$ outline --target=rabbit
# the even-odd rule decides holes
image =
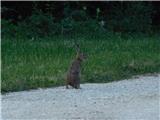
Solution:
[[[80,70],[81,62],[85,60],[86,58],[86,56],[82,53],[80,52],[79,45],[76,45],[77,54],[75,59],[72,63],[69,69],[67,74],[66,85],[66,89],[70,88],[67,86],[69,85],[76,89],[80,89]]]

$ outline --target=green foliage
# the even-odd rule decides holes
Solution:
[[[2,19],[1,22],[1,34],[2,38],[9,37],[15,37],[16,36],[16,32],[17,28],[14,24],[11,23],[13,22],[6,20]]]
[[[152,12],[152,8],[151,4],[148,4],[144,2],[118,2],[120,3],[113,4],[112,9],[108,18],[107,19],[108,28],[114,31],[125,32],[132,32],[130,33],[137,32],[150,32],[151,28],[152,20],[151,16],[153,11]]]
[[[24,21],[19,22],[18,25],[14,25],[10,22],[5,20],[2,20],[2,37],[7,36],[25,36],[29,38],[36,37],[43,37],[57,35],[64,35],[68,36],[69,35],[73,36],[78,34],[80,35],[84,34],[82,35],[88,34],[94,37],[104,36],[110,32],[129,33],[146,33],[151,32],[152,25],[151,27],[152,20],[151,16],[152,12],[152,7],[150,4],[143,2],[115,2],[115,3],[111,5],[111,11],[107,14],[106,18],[102,19],[103,17],[101,14],[102,10],[99,9],[101,8],[96,8],[95,14],[96,14],[95,18],[91,18],[89,14],[87,14],[87,9],[85,8],[73,10],[68,3],[65,7],[64,10],[64,16],[61,20],[56,22],[53,17],[49,12],[45,13],[40,10],[35,9],[32,15],[24,20]]]
[[[71,11],[69,10],[69,9],[68,6],[65,13],[67,17],[66,17],[61,21],[62,29],[61,33],[66,35],[71,34],[69,35],[74,34],[90,34],[90,35],[92,34],[97,35],[102,34],[103,30],[100,25],[98,20],[97,19],[93,19],[89,18],[89,17],[86,13],[85,9],[83,10],[79,10]],[[67,12],[68,11],[70,11],[70,12],[71,13]]]
[[[19,23],[18,28],[19,26],[19,31],[23,33],[21,34],[27,34],[25,35],[31,37],[34,36],[40,36],[38,37],[49,36],[55,34],[55,30],[57,29],[56,23],[55,25],[54,20],[52,16],[46,13],[42,13],[41,11],[37,11],[33,13],[32,16],[31,16],[21,23]]]
[[[143,32],[150,31],[151,29],[152,18],[151,17],[152,12],[152,8],[150,4],[146,4],[142,2],[135,2],[137,3],[127,4],[126,5],[127,12],[125,9],[124,14],[124,16],[127,16],[123,18],[123,20],[122,24],[124,28],[124,30],[126,30],[132,32]]]
[[[61,20],[61,22],[55,22],[52,16],[42,12],[35,12],[28,18],[24,21],[18,23],[18,25],[14,25],[7,21],[3,22],[2,26],[6,26],[3,28],[5,28],[3,32],[4,36],[8,34],[8,33],[12,34],[15,33],[14,36],[15,37],[24,37],[24,36],[28,38],[37,37],[43,37],[57,35],[65,35],[88,34],[92,34],[97,35],[102,33],[103,31],[100,26],[99,21],[93,19],[89,19],[85,13],[85,11],[77,11],[79,10],[71,12],[69,16]],[[13,35],[12,36],[13,38]]]
[[[86,13],[85,14],[85,10],[79,10],[71,11],[71,9],[68,5],[65,10],[64,8],[64,11],[65,17],[66,18],[62,19],[61,23],[62,27],[62,34],[74,34],[78,33],[79,34],[87,32],[89,32],[84,30],[86,26],[86,22],[88,22],[89,21]]]
[[[38,38],[35,42],[31,39],[13,38],[15,39],[2,39],[2,92],[14,91],[18,91],[27,89],[31,89],[57,86],[65,84],[64,80],[69,66],[71,62],[75,57],[76,53],[75,49],[72,46],[75,38],[78,42],[79,41],[81,49],[88,57],[86,61],[82,65],[82,82],[108,82],[116,80],[122,79],[138,74],[151,73],[156,72],[160,72],[160,53],[159,55],[160,47],[160,39],[158,35],[150,37],[138,36],[134,35],[137,37],[128,36],[124,39],[117,35],[113,35],[109,37],[97,38],[90,38],[90,35],[86,36],[75,37],[71,39],[66,37],[64,39],[63,37],[59,38],[54,36],[47,38]]]
[[[88,17],[85,11],[83,10],[76,10],[72,12],[71,13],[71,18],[76,21],[87,21]]]
[[[93,36],[100,35],[102,35],[104,32],[102,28],[100,26],[99,22],[97,20],[91,19],[90,19],[86,21],[81,22],[83,21],[76,21],[72,19],[68,18],[67,18],[63,20],[62,19],[62,23],[63,29],[62,34],[66,35],[66,34],[70,35],[75,34],[81,34],[79,35],[83,34],[86,35],[84,34],[89,34]]]

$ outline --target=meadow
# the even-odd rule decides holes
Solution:
[[[110,35],[106,37],[84,37],[86,36],[70,37],[57,36],[42,38],[2,38],[1,43],[1,57],[2,61],[1,76],[1,88],[2,92],[17,91],[32,89],[60,86],[65,85],[65,77],[68,69],[72,61],[75,57],[76,53],[74,46],[74,41],[77,41],[80,45],[81,50],[88,56],[86,60],[82,63],[81,82],[84,83],[104,83],[128,78],[134,75],[140,74],[160,72],[160,38],[158,35],[144,36],[130,36]]]

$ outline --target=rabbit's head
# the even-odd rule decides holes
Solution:
[[[87,57],[85,54],[80,52],[80,49],[79,44],[74,45],[76,46],[77,55],[77,59],[81,61],[85,60]]]
[[[81,61],[85,60],[87,57],[84,53],[78,53],[77,55],[77,59]]]

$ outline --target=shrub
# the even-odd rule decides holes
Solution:
[[[107,25],[107,29],[109,29],[113,31],[124,32],[147,32],[151,30],[151,26],[152,20],[151,16],[152,14],[152,7],[151,5],[144,2],[119,2],[121,3],[116,4],[118,3],[112,5],[112,10],[109,14],[107,19],[106,17]]]
[[[22,22],[18,24],[18,28],[21,30],[19,30],[20,34],[24,34],[25,32],[25,35],[29,37],[34,36],[38,36],[40,37],[47,36],[55,34],[57,27],[52,16],[48,14],[44,13],[43,13],[39,11],[40,12],[35,12],[28,18]]]
[[[9,37],[14,37],[16,34],[17,29],[16,25],[12,24],[12,22],[11,21],[2,19],[1,22],[1,36],[2,38]]]
[[[99,23],[98,19],[93,19],[91,18],[87,15],[85,10],[77,10],[70,12],[70,14],[68,13],[66,17],[61,21],[62,31],[61,33],[66,35],[67,34],[81,34],[86,35],[91,34],[93,35],[98,34],[104,30]]]

